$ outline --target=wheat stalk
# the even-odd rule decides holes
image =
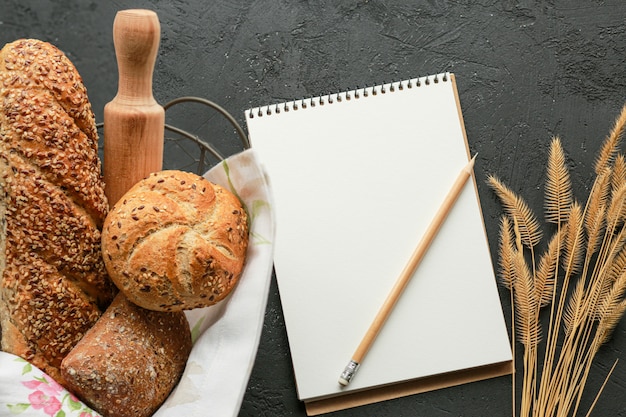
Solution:
[[[488,177],[487,182],[501,202],[505,213],[500,222],[499,269],[500,282],[510,290],[513,320],[512,333],[514,358],[516,342],[523,347],[519,417],[575,416],[579,411],[592,363],[600,347],[607,342],[626,310],[626,160],[619,148],[626,124],[626,106],[624,106],[604,141],[594,164],[594,183],[584,205],[575,201],[565,154],[559,137],[551,140],[547,166],[544,205],[546,223],[555,225],[544,253],[538,254],[538,246],[544,236],[539,221],[522,197],[513,191],[494,175]],[[615,363],[585,414],[590,415],[617,363]],[[513,417],[516,413],[517,386],[513,375]],[[542,320],[547,320],[547,333],[542,334]],[[543,344],[543,356],[538,352]]]

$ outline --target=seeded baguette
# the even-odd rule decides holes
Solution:
[[[22,39],[4,46],[0,53],[0,324],[2,331],[1,350],[22,356],[64,385],[59,369],[62,359],[96,321],[118,291],[108,277],[101,256],[101,227],[108,210],[97,150],[97,135],[94,116],[80,75],[67,57],[52,44],[32,39]]]

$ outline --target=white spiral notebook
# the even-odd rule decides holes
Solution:
[[[292,357],[298,395],[311,415],[510,373],[512,356],[474,179],[468,182],[351,383],[343,389],[337,380],[458,175],[470,158],[454,74],[445,73],[334,94],[246,110],[246,120],[252,145],[268,175],[273,190],[276,220],[275,268]]]

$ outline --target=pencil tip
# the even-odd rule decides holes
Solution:
[[[473,169],[477,155],[478,154],[475,154],[472,159],[468,162],[464,169],[464,170],[469,172]]]

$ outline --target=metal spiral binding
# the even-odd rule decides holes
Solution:
[[[310,108],[361,99],[381,94],[394,93],[417,87],[428,86],[432,83],[447,82],[450,74],[446,73],[420,77],[391,83],[383,82],[377,85],[361,88],[357,86],[353,89],[337,93],[333,93],[276,104],[258,107],[246,111],[246,117],[251,119],[254,118],[267,116]]]

